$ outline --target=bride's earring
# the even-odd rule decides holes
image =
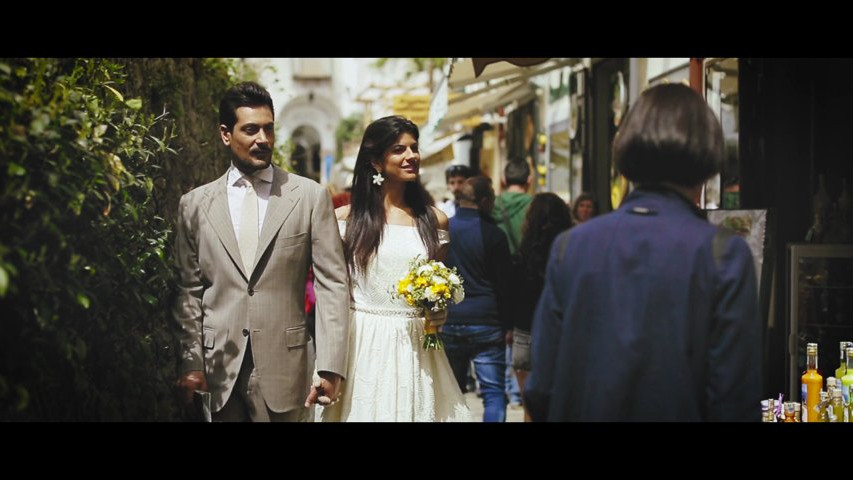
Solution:
[[[377,172],[373,177],[373,183],[378,186],[382,186],[381,185],[384,180],[384,178],[380,172]]]

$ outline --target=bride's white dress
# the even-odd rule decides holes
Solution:
[[[410,422],[471,421],[471,415],[453,374],[444,350],[423,350],[422,343],[424,320],[419,310],[410,307],[401,299],[391,297],[398,281],[408,270],[410,261],[417,255],[426,256],[427,252],[415,227],[396,225],[386,225],[382,241],[366,272],[353,278],[353,301],[350,314],[349,352],[346,377],[339,402],[332,406],[318,409],[319,416],[323,421]],[[442,244],[449,242],[449,233],[440,229],[439,238]],[[341,236],[345,233],[346,221],[339,221]]]

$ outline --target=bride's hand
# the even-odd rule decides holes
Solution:
[[[331,372],[324,371],[315,373],[313,382],[308,396],[305,402],[305,407],[309,407],[316,403],[324,406],[328,406],[338,402],[340,395],[341,376]]]
[[[441,327],[446,323],[447,319],[447,310],[443,310],[436,312],[426,309],[425,312],[425,316],[431,325],[436,327],[438,331],[441,331]]]

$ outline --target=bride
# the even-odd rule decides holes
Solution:
[[[356,161],[350,205],[337,208],[336,213],[350,273],[352,298],[348,362],[339,402],[320,408],[319,414],[323,421],[470,421],[470,413],[443,350],[424,350],[421,344],[424,328],[423,312],[391,296],[398,280],[406,274],[410,261],[418,255],[440,260],[444,257],[449,239],[446,214],[431,206],[432,201],[419,179],[418,127],[401,116],[389,116],[374,121],[366,128]],[[444,323],[447,313],[430,313],[431,323]]]

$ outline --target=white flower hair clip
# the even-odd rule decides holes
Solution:
[[[381,173],[377,172],[378,173],[373,176],[373,183],[377,185],[377,186],[381,186],[384,180],[384,178]]]

